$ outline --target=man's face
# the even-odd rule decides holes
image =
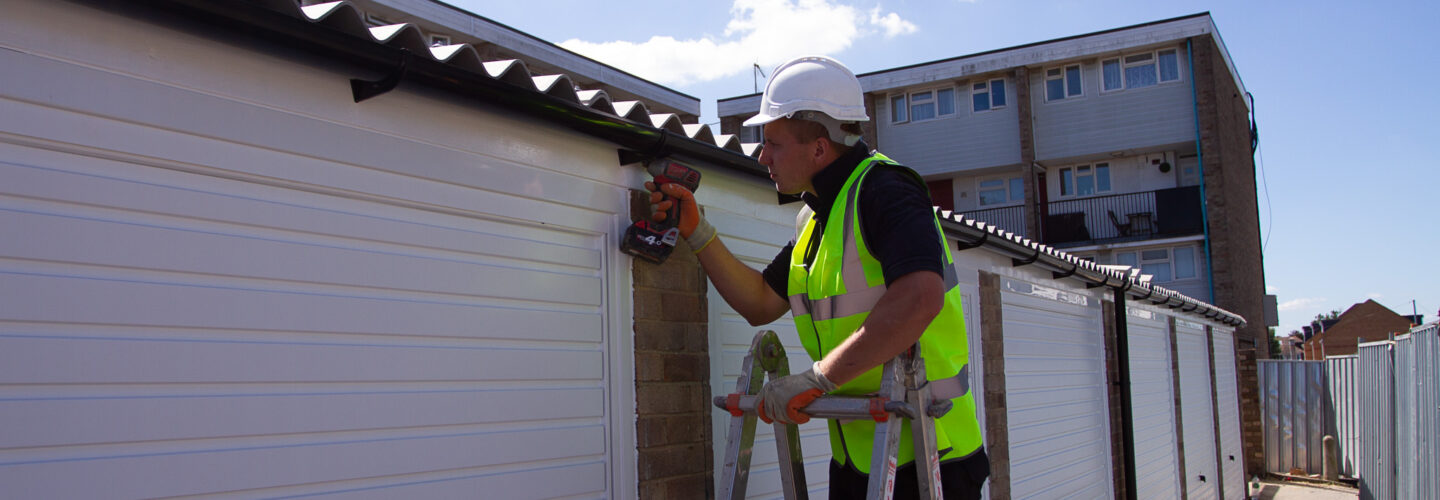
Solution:
[[[775,182],[777,191],[783,194],[797,194],[803,192],[813,192],[811,181],[815,173],[822,168],[823,164],[817,165],[820,155],[818,139],[809,142],[799,140],[795,134],[796,122],[789,119],[780,119],[764,125],[764,140],[759,162],[768,168],[771,179]]]

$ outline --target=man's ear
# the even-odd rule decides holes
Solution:
[[[822,137],[815,140],[814,144],[812,147],[813,157],[816,163],[824,165],[829,163],[826,159],[832,151],[833,147],[828,138]]]

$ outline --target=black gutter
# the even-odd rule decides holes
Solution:
[[[334,28],[272,10],[256,3],[244,1],[176,0],[145,0],[150,4],[205,23],[225,28],[236,34],[254,37],[382,72],[397,81],[384,84],[418,84],[452,93],[613,143],[647,158],[672,157],[680,160],[718,166],[768,179],[768,172],[751,157],[666,130],[634,122],[567,100],[506,82],[425,56],[417,56],[407,50],[352,35]]]

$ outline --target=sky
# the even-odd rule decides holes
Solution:
[[[1281,335],[1297,329],[1318,315],[1372,299],[1400,314],[1422,313],[1428,323],[1440,318],[1440,90],[1440,55],[1432,35],[1440,18],[1440,2],[1385,0],[1374,2],[1303,1],[987,0],[721,0],[681,2],[653,0],[533,0],[526,2],[487,0],[450,0],[446,2],[702,100],[702,122],[715,123],[715,100],[753,93],[765,86],[753,69],[758,64],[767,75],[778,64],[798,55],[821,54],[838,59],[858,74],[1209,11],[1253,102],[1260,140],[1256,177],[1267,293],[1278,296]]]

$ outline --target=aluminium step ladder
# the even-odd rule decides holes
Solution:
[[[909,420],[914,440],[916,468],[921,498],[937,500],[942,498],[934,425],[934,420],[948,412],[953,404],[950,400],[932,400],[918,344],[885,364],[878,393],[868,396],[821,396],[802,410],[812,417],[839,420],[872,419],[876,424],[871,460],[872,466],[867,488],[867,499],[891,499],[895,481],[902,417]],[[765,330],[757,333],[743,362],[735,393],[714,398],[714,405],[730,412],[732,416],[727,438],[723,475],[717,498],[725,500],[744,498],[756,429],[758,394],[765,381],[765,374],[772,380],[790,374],[785,350],[774,331]],[[797,425],[775,421],[774,425],[784,499],[808,499]]]

